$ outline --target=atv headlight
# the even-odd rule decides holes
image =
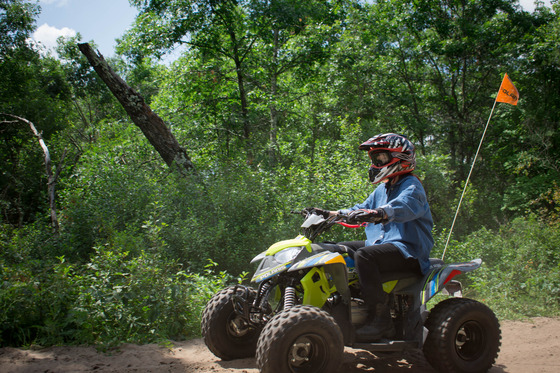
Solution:
[[[302,246],[300,247],[290,247],[283,250],[279,252],[274,255],[274,260],[279,263],[283,264],[291,261],[299,254],[304,247]]]

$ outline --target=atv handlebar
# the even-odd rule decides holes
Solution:
[[[365,227],[368,223],[365,222],[360,224],[350,224],[345,222],[339,221],[335,222],[347,228],[358,228]]]
[[[316,208],[305,208],[301,210],[292,210],[291,213],[305,216],[305,221],[302,227],[302,231],[303,235],[313,241],[318,236],[325,231],[331,228],[334,224],[338,224],[348,228],[358,228],[366,226],[368,223],[355,224],[351,224],[346,221],[347,215],[339,213],[333,214],[324,214],[327,211]],[[305,224],[312,215],[315,215],[323,219],[308,225]]]

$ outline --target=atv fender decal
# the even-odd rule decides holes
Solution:
[[[346,262],[344,258],[340,255],[336,255],[335,257],[326,261],[325,264],[329,264],[340,263],[346,265]]]
[[[445,285],[457,275],[461,273],[463,273],[462,272],[456,269],[455,269],[451,271],[451,272],[447,277],[443,283],[443,285]]]
[[[258,283],[275,275],[283,271],[287,268],[288,268],[287,264],[282,264],[275,267],[257,275],[253,277],[251,281],[257,283]]]
[[[346,265],[344,258],[339,254],[326,251],[314,255],[293,265],[289,270],[289,272],[295,271],[306,268],[320,266],[328,264],[340,263]]]

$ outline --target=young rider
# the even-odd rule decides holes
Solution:
[[[382,289],[382,275],[387,272],[406,271],[426,273],[429,267],[429,255],[433,245],[433,239],[431,233],[433,222],[425,191],[419,179],[411,173],[414,169],[416,163],[414,146],[406,137],[392,133],[376,135],[360,145],[359,149],[367,151],[372,163],[369,169],[369,179],[374,184],[382,182],[364,202],[338,212],[348,214],[347,221],[351,223],[368,223],[365,229],[367,241],[342,242],[335,246],[324,244],[331,250],[347,252],[354,257],[355,265],[360,281],[361,292],[368,309],[369,316],[366,324],[356,331],[357,341],[365,342],[394,337],[394,329],[391,317],[387,294]],[[335,210],[324,213],[336,214]]]

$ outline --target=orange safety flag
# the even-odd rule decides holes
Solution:
[[[501,84],[496,100],[498,102],[508,103],[516,106],[519,99],[519,93],[518,91],[506,73]]]

